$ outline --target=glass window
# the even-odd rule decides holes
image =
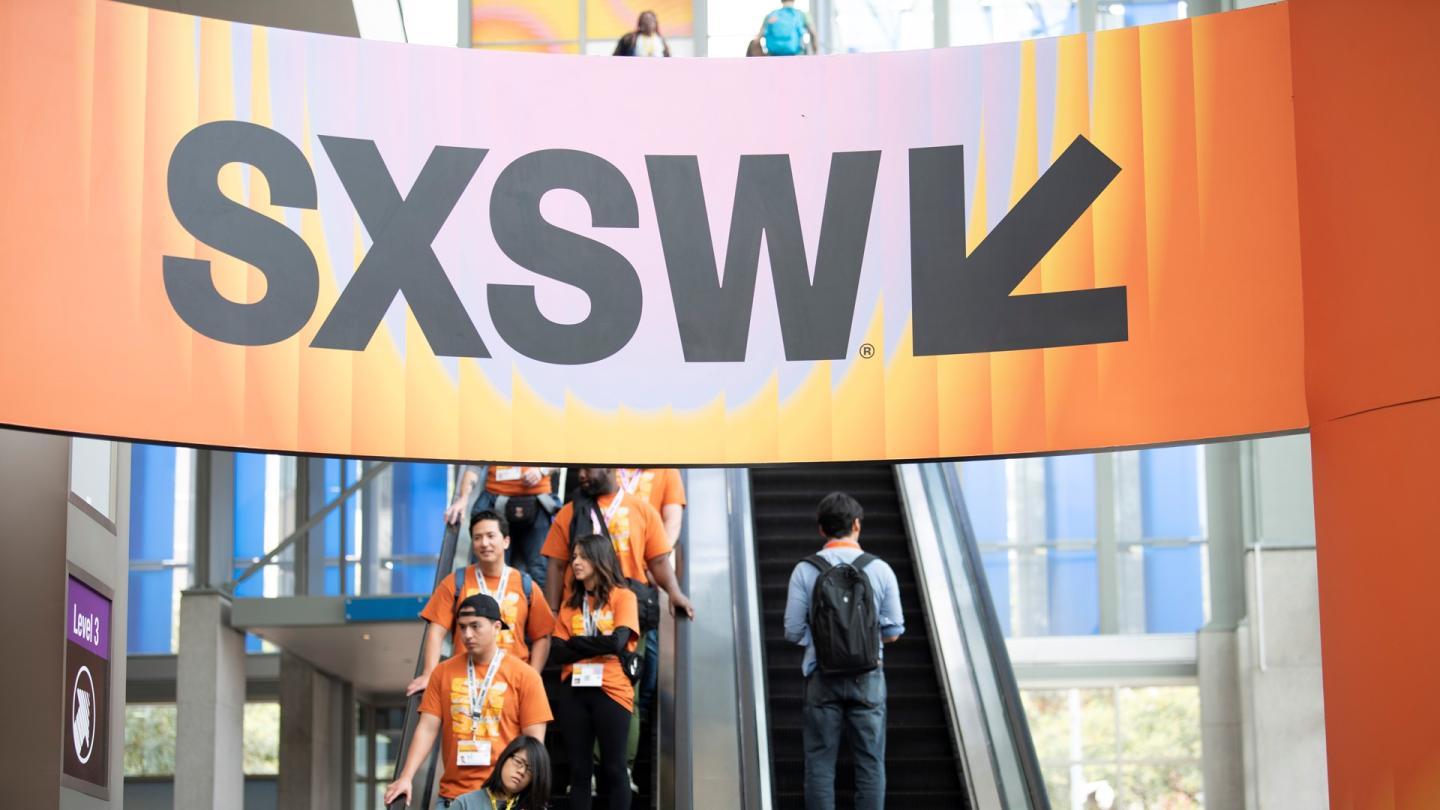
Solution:
[[[1100,808],[1163,808],[1170,810],[1201,807],[1201,739],[1198,688],[1192,685],[1171,686],[1119,685],[1096,688],[1022,690],[1022,698],[1053,808],[1077,810]]]
[[[950,11],[950,40],[952,45],[969,45],[996,42],[1007,42],[1078,33],[1082,30],[1076,0],[952,0]]]
[[[129,524],[129,608],[127,618],[127,648],[129,654],[170,654],[178,650],[179,594],[191,584],[195,510],[194,467],[197,453],[192,449],[134,443],[131,450],[131,478]]]
[[[653,10],[673,56],[693,53],[694,15],[692,0],[553,0],[539,4],[533,0],[472,0],[470,40],[473,47],[491,49],[554,53],[610,55],[619,37],[634,30],[641,12]]]
[[[1188,4],[1182,0],[1132,0],[1126,2],[1110,2],[1100,0],[1097,4],[1097,30],[1108,30],[1125,27],[1173,21],[1187,17]]]
[[[123,768],[125,777],[170,776],[174,774],[176,750],[177,716],[175,704],[126,704],[125,712]]]
[[[70,457],[70,491],[104,517],[113,520],[114,515],[113,492],[113,472],[114,442],[76,437],[71,440]]]
[[[1160,449],[960,463],[959,468],[966,506],[1000,622],[1006,637],[1093,635],[1104,627],[1118,633],[1191,633],[1203,625],[1209,613],[1203,451],[1195,445]],[[1103,567],[1112,568],[1113,593],[1101,594]]]
[[[280,705],[276,702],[247,702],[244,708],[243,719],[243,767],[245,775],[278,775],[280,728]]]

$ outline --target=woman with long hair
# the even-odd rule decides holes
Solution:
[[[613,55],[633,57],[671,57],[671,52],[668,43],[660,32],[658,18],[654,11],[642,11],[637,21],[636,29],[623,35],[617,43]]]
[[[462,796],[450,806],[450,810],[545,810],[549,799],[551,786],[551,771],[548,753],[543,743],[532,737],[522,734],[511,741],[500,754],[490,775],[479,790]]]
[[[638,674],[639,659],[635,654],[639,630],[636,595],[627,588],[611,542],[599,534],[580,536],[571,546],[571,594],[558,611],[550,658],[562,665],[560,693],[554,703],[570,765],[571,783],[568,806],[574,810],[591,809],[592,752],[598,743],[600,764],[609,793],[607,806],[616,810],[629,810],[632,796],[626,765],[626,745],[634,699],[633,683]]]

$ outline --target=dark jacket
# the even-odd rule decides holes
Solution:
[[[635,56],[635,49],[638,32],[631,31],[620,38],[614,51],[613,56]],[[664,56],[670,57],[670,50],[668,44],[669,43],[662,38]]]

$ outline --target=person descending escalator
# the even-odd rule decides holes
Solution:
[[[598,744],[601,773],[605,776],[600,782],[609,810],[630,810],[632,791],[626,768],[626,746],[640,661],[635,652],[640,627],[635,594],[627,588],[610,542],[599,534],[587,534],[574,541],[567,595],[559,611],[552,646],[551,660],[562,665],[560,690],[554,698],[570,771],[569,807],[573,810],[589,810],[592,805],[592,751]]]
[[[512,466],[490,464],[482,488],[471,507],[471,517],[483,511],[493,511],[505,516],[514,540],[505,554],[505,563],[525,572],[543,588],[548,570],[540,551],[551,525],[551,519],[560,506],[552,492],[551,467]],[[465,470],[454,498],[444,515],[447,525],[462,525],[464,506],[479,480],[480,469],[472,466]]]
[[[387,806],[403,796],[408,805],[412,798],[414,777],[429,756],[438,736],[441,742],[443,773],[439,787],[439,806],[448,808],[462,795],[480,789],[493,770],[495,753],[507,747],[517,736],[526,735],[543,742],[547,725],[553,718],[540,674],[498,646],[499,635],[507,628],[497,602],[489,595],[477,594],[464,600],[457,611],[457,621],[465,651],[439,664],[431,674],[420,704],[420,718],[405,760],[395,780],[386,789],[383,802]]]
[[[537,671],[543,670],[548,654],[553,615],[540,587],[526,571],[513,568],[504,563],[511,542],[508,521],[499,512],[484,510],[473,514],[470,527],[472,557],[477,561],[440,580],[420,616],[430,623],[426,630],[423,671],[407,686],[407,696],[423,690],[441,657],[441,649],[447,633],[454,633],[453,649],[458,652],[463,646],[456,620],[458,609],[463,600],[476,594],[490,595],[500,606],[501,616],[506,625],[497,642],[500,648]]]
[[[846,493],[832,492],[821,500],[816,511],[819,533],[826,542],[821,550],[798,563],[790,578],[784,616],[785,639],[805,648],[801,666],[805,679],[803,707],[804,789],[806,810],[835,810],[835,768],[842,733],[848,728],[855,765],[855,810],[880,810],[885,806],[886,684],[882,667],[883,644],[896,641],[905,630],[896,575],[886,562],[862,550],[859,544],[863,514],[862,506]]]
[[[551,771],[548,753],[543,743],[531,737],[523,735],[514,740],[502,751],[490,776],[479,790],[465,794],[450,805],[450,810],[546,810],[551,790]]]

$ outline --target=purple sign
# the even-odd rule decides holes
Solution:
[[[103,659],[108,660],[109,656],[111,621],[111,602],[106,598],[72,576],[68,581],[67,620],[67,640],[93,653]]]

